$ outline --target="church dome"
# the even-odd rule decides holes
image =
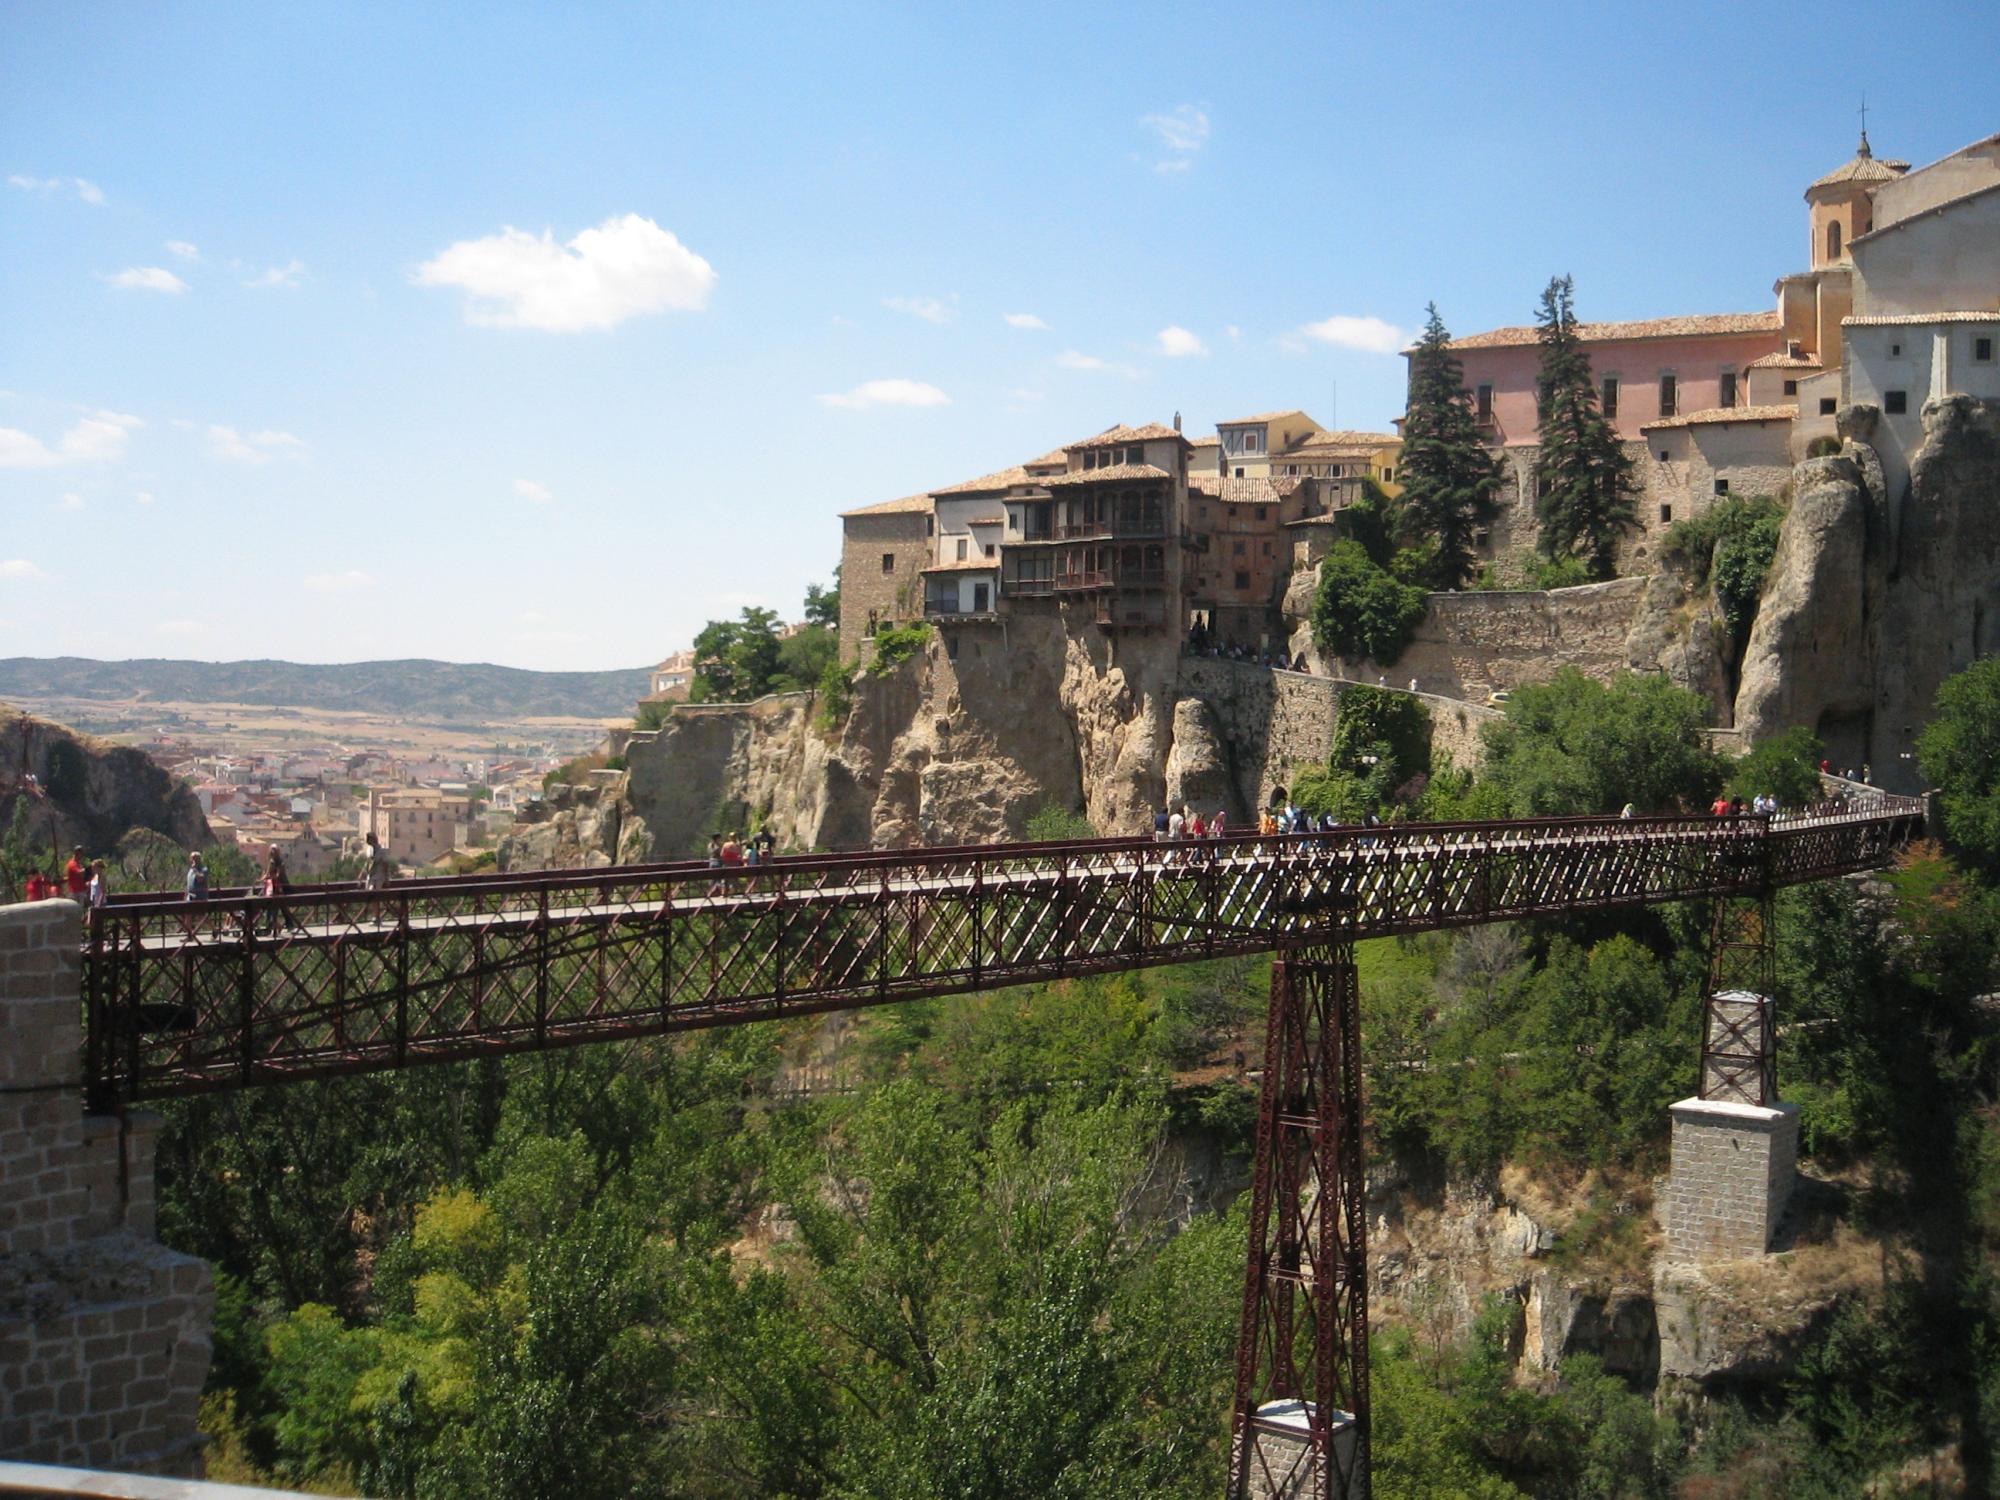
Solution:
[[[1875,159],[1864,130],[1861,136],[1857,154],[1842,166],[1814,181],[1807,190],[1808,197],[1817,190],[1858,184],[1864,185],[1893,180],[1910,170],[1908,161]]]

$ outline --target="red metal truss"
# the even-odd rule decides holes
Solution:
[[[91,1089],[99,1104],[659,1033],[1294,946],[1324,934],[1335,919],[1356,938],[1666,900],[1760,894],[1772,886],[1874,867],[1921,825],[1919,804],[1886,797],[1868,810],[1790,819],[1570,819],[1437,825],[1163,844],[1131,839],[819,856],[724,871],[688,864],[402,882],[384,891],[318,887],[273,900],[242,895],[189,904],[162,896],[118,899],[92,917],[84,949]]]
[[[1368,1329],[1358,992],[1351,942],[1340,941],[1291,953],[1274,965],[1252,1186],[1249,1250],[1238,1344],[1232,1420],[1231,1499],[1347,1500],[1364,1494],[1369,1466]]]
[[[1761,894],[1717,898],[1713,919],[1710,965],[1703,1024],[1699,1098],[1769,1107],[1777,1102],[1776,1055],[1774,917],[1771,892],[1768,886]]]

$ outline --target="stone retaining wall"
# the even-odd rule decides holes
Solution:
[[[181,1474],[200,1472],[197,1405],[209,1366],[213,1289],[208,1265],[154,1243],[154,1149],[161,1122],[156,1115],[85,1116],[81,1103],[80,909],[68,900],[0,907],[0,1458]]]

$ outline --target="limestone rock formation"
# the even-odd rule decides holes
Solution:
[[[1904,759],[1943,679],[2000,646],[2000,408],[1959,395],[1926,403],[1921,415],[1925,435],[1900,494],[1882,492],[1898,482],[1869,442],[1871,410],[1843,412],[1843,454],[1801,465],[1797,492],[1746,653],[1736,705],[1737,726],[1758,737],[1798,723],[1815,729],[1842,764],[1872,764],[1878,781],[1898,789],[1915,789],[1915,767]]]

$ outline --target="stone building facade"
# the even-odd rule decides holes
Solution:
[[[853,661],[865,656],[876,629],[909,623],[923,617],[923,569],[930,563],[935,525],[932,496],[919,494],[843,512],[839,639],[842,660]]]

